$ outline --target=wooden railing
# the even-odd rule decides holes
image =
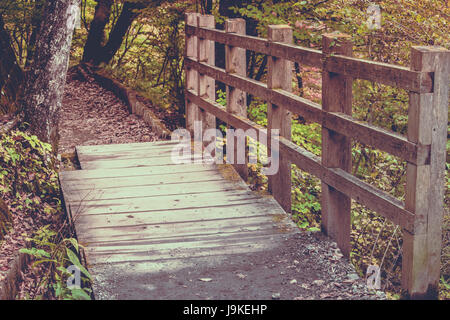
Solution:
[[[268,26],[268,40],[245,35],[245,20],[233,19],[226,21],[224,30],[215,29],[214,17],[189,12],[186,16],[186,48],[185,57],[186,79],[186,127],[192,131],[194,121],[203,120],[203,129],[215,128],[215,116],[236,129],[256,129],[259,135],[269,135],[272,129],[279,129],[280,165],[279,172],[269,178],[269,189],[274,197],[287,212],[291,212],[291,164],[318,177],[322,182],[322,219],[323,231],[336,240],[344,255],[350,256],[350,220],[351,198],[380,214],[401,227],[403,232],[402,283],[407,295],[412,298],[435,297],[438,289],[441,245],[448,108],[448,89],[450,66],[450,51],[436,47],[412,47],[410,68],[352,58],[352,44],[349,36],[335,33],[323,35],[323,51],[293,45],[292,29],[287,25]],[[352,118],[352,79],[363,79],[404,89],[410,92],[407,136],[400,135]],[[405,203],[350,174],[352,139],[399,157],[407,162]],[[322,106],[292,94],[292,62],[320,68],[322,72]],[[308,121],[322,125],[322,157],[320,158],[291,142],[291,113],[299,115]],[[246,77],[246,49],[268,55],[268,69],[267,84]],[[258,97],[268,102],[268,128],[263,128],[247,119],[246,92]],[[223,43],[226,49],[226,69],[214,66],[214,42]],[[215,101],[215,79],[227,85],[227,106],[223,107]],[[236,165],[237,172],[246,177],[247,165]]]

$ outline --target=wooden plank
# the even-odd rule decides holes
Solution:
[[[168,166],[179,165],[172,160],[171,156],[167,156],[165,157],[161,157],[153,158],[149,157],[137,159],[120,159],[118,160],[106,159],[91,161],[85,161],[80,163],[82,169],[85,170],[103,169],[124,168],[144,167],[153,166]],[[185,160],[191,160],[191,163],[193,163],[192,157],[190,157]]]
[[[337,73],[359,79],[363,79],[388,85],[419,93],[428,93],[433,92],[433,76],[431,72],[420,72],[396,65],[377,62],[336,54],[323,56],[321,51],[290,44],[278,43],[271,43],[265,39],[245,35],[233,34],[228,34],[220,30],[201,28],[197,28],[189,26],[186,30],[188,35],[198,35],[210,40],[232,46],[239,47],[275,57],[285,59],[302,64],[319,68],[329,72]]]
[[[365,60],[351,57],[347,57],[343,55],[335,54],[337,55],[326,56],[324,59],[324,65],[323,67],[325,71],[336,73],[354,78],[367,80],[380,83],[418,93],[428,93],[433,92],[432,72],[422,72],[411,70],[409,68],[383,63]]]
[[[231,255],[237,255],[273,249],[283,236],[282,234],[274,235],[273,231],[259,232],[250,232],[232,237],[214,236],[204,237],[202,242],[197,239],[187,239],[183,242],[176,241],[157,243],[146,240],[139,241],[133,241],[133,244],[126,245],[102,246],[87,247],[88,257],[88,263],[97,265],[104,263],[110,264],[128,262],[140,262],[145,261],[159,263],[169,260],[182,259],[185,265],[187,259],[210,257],[216,256],[222,258]]]
[[[122,168],[99,170],[85,170],[63,171],[59,173],[60,178],[65,182],[75,180],[85,180],[102,178],[123,177],[148,176],[153,175],[160,175],[164,174],[171,175],[190,172],[196,172],[213,170],[217,170],[216,164],[185,164],[177,166],[152,167]]]
[[[271,103],[284,106],[292,112],[301,116],[308,121],[312,121],[327,126],[334,131],[345,135],[356,140],[397,156],[410,163],[417,164],[423,164],[429,161],[430,146],[412,143],[402,136],[363,122],[354,119],[350,116],[336,112],[328,113],[323,111],[320,105],[300,97],[281,89],[269,90],[265,84],[252,80],[247,79],[238,75],[228,74],[220,68],[207,66],[193,61],[192,63],[201,68],[203,72],[208,72],[222,82],[231,86],[237,86],[252,94],[261,98]],[[194,98],[191,98],[192,101],[199,101]],[[188,99],[192,95],[188,95]]]
[[[355,120],[349,115],[338,112],[329,112],[324,114],[323,126],[327,128],[363,143],[394,155],[410,163],[417,164],[426,164],[429,160],[430,148],[430,144],[418,144],[410,141],[405,137],[401,135],[369,124],[364,122]]]
[[[322,68],[322,56],[321,51],[309,48],[282,43],[271,43],[266,39],[236,33],[228,34],[221,30],[202,28],[187,27],[186,31],[190,35],[196,35],[227,45],[241,48],[285,59],[307,65]]]
[[[188,202],[182,203],[173,199],[169,202],[164,204],[159,202],[156,207],[142,206],[134,207],[129,204],[121,205],[117,204],[114,208],[102,207],[89,207],[83,204],[73,204],[69,203],[70,209],[75,221],[80,215],[93,216],[103,215],[108,216],[115,214],[129,214],[133,215],[141,213],[153,213],[162,211],[173,212],[177,212],[184,211],[188,209],[208,209],[212,211],[221,208],[230,208],[237,206],[267,204],[267,199],[255,197],[246,198],[244,197],[234,196],[230,199],[221,199],[216,203],[207,203],[209,202],[199,203],[192,199]]]
[[[411,232],[415,232],[413,223],[414,215],[409,211],[405,209],[403,203],[394,197],[364,182],[350,174],[340,169],[327,168],[322,165],[320,158],[287,140],[280,138],[280,146],[281,152],[288,154],[292,162],[300,169],[310,173],[320,179],[325,183],[342,193],[352,198],[395,223],[403,227]]]
[[[414,214],[404,208],[403,202],[388,194],[360,180],[342,169],[337,168],[325,171],[322,180],[337,190],[354,199],[358,202],[366,206],[370,209],[385,217],[394,223],[405,228],[411,232],[414,232],[414,223],[413,225]]]
[[[326,179],[328,184],[351,197],[399,225],[414,233],[413,218],[413,214],[409,211],[405,209],[402,202],[382,191],[356,178],[349,174],[345,175],[336,173],[322,166],[321,159],[292,142],[281,137],[279,143],[281,152],[287,155],[292,162],[299,168],[321,179]],[[244,130],[253,129],[257,130],[258,134],[263,136],[261,142],[267,141],[266,129],[248,120],[227,113],[221,105],[196,97],[190,96],[201,108],[209,108],[210,112],[217,111],[217,117],[226,122],[230,123],[233,127],[240,128]]]
[[[244,145],[238,145],[239,138],[235,137],[227,137],[227,162],[232,163],[235,169],[244,180],[245,182],[248,177],[248,169],[247,165],[248,161],[247,142],[246,140]],[[246,53],[245,49],[228,45],[225,46],[225,60],[226,72],[229,73],[238,74],[245,77],[247,69],[246,60]],[[236,87],[226,86],[226,93],[227,104],[226,108],[227,112],[246,118],[247,116],[247,94],[243,91]],[[225,32],[228,34],[246,34],[246,23],[244,19],[230,19],[225,22]],[[237,158],[240,154],[244,159]]]
[[[178,143],[178,141],[160,141],[158,142],[142,142],[118,144],[94,145],[76,146],[76,149],[83,152],[92,153],[109,153],[112,151],[116,152],[123,151],[129,151],[138,150],[142,148],[149,149],[170,148]]]
[[[82,153],[78,153],[78,158],[80,162],[84,162],[100,160],[117,160],[132,159],[153,158],[164,157],[166,158],[171,155],[173,150],[175,146],[171,148],[161,151],[147,150],[145,149],[141,151],[137,151],[133,152],[129,151],[116,152],[107,154],[106,153],[96,154],[88,153],[90,154]]]
[[[264,83],[235,74],[230,74],[226,73],[224,69],[213,66],[208,65],[197,61],[191,58],[185,58],[185,64],[190,67],[195,69],[209,76],[214,78],[218,81],[222,82],[230,86],[239,88],[243,91],[247,92],[266,100],[270,100],[270,91],[267,90],[267,86]]]
[[[279,168],[277,172],[273,175],[268,176],[268,189],[286,212],[291,212],[291,163],[288,157],[287,157],[277,149],[271,149],[271,144],[268,145],[268,153],[271,158],[278,157]],[[267,89],[282,89],[288,92],[292,91],[292,62],[287,60],[270,56],[268,59],[268,76]],[[290,141],[291,137],[291,131],[292,115],[285,105],[278,105],[268,102],[267,105],[267,114],[269,141],[272,139],[272,134],[274,130],[278,130],[279,136],[283,137]],[[291,44],[293,41],[293,32],[291,27],[283,25],[268,25],[268,38],[269,42],[278,42]]]
[[[82,241],[89,243],[92,241],[105,241],[112,240],[116,241],[134,239],[158,240],[176,237],[179,238],[190,237],[194,237],[206,235],[223,235],[235,233],[243,233],[251,231],[276,230],[280,228],[280,222],[275,222],[271,216],[254,216],[252,217],[242,217],[230,219],[226,219],[206,220],[190,222],[161,223],[157,224],[139,224],[128,226],[106,226],[92,227],[88,224],[81,225],[77,223],[77,231],[82,234]]]
[[[242,217],[263,216],[270,216],[274,218],[281,219],[287,217],[275,201],[265,201],[267,202],[240,204],[235,204],[231,206],[223,207],[217,207],[212,212],[210,208],[202,208],[166,211],[138,212],[133,214],[125,213],[117,213],[113,215],[80,215],[76,221],[76,225],[90,225],[86,227],[111,226],[124,226],[146,224],[153,224],[155,225],[164,223],[187,222],[201,221],[206,220],[211,221],[221,219],[230,219]]]
[[[75,216],[79,214],[87,215],[102,214],[111,214],[129,212],[146,212],[166,210],[178,210],[188,208],[198,208],[211,207],[214,211],[214,207],[231,205],[240,203],[259,202],[262,200],[267,200],[249,192],[228,191],[219,193],[199,194],[175,195],[165,195],[157,198],[153,197],[145,197],[130,199],[99,200],[94,203],[84,202],[69,202],[72,212]]]
[[[305,99],[285,90],[279,89],[273,89],[270,93],[269,101],[276,105],[280,105],[284,106],[293,113],[302,116],[305,120],[322,124],[324,115],[321,105]]]
[[[192,194],[212,192],[220,192],[241,189],[240,185],[226,181],[220,178],[215,179],[214,181],[212,177],[211,180],[202,182],[190,183],[167,184],[147,186],[130,186],[126,188],[88,189],[73,191],[69,192],[66,196],[69,202],[82,201],[84,202],[111,199],[109,200],[130,198],[168,195],[187,194]]]
[[[198,172],[188,172],[180,174],[157,174],[146,176],[142,176],[98,178],[76,180],[76,182],[68,181],[66,185],[68,192],[73,192],[77,190],[95,190],[112,189],[133,186],[147,186],[169,184],[192,183],[210,181],[216,181],[224,178],[217,170],[210,170],[212,171]]]
[[[199,119],[199,112],[198,107],[186,100],[185,107],[186,105],[186,128],[190,131],[192,136],[194,128],[194,122]],[[188,90],[193,90],[196,92],[198,92],[199,79],[198,70],[190,67],[189,65],[185,64],[186,85],[185,85]],[[198,38],[194,35],[190,35],[186,34],[185,51],[185,58],[192,57],[196,59],[198,54]],[[185,21],[186,31],[190,26],[197,27],[198,25],[198,13],[185,13]]]
[[[321,203],[322,219],[322,225],[324,232],[336,241],[344,256],[349,257],[350,252],[351,210],[351,198],[322,181],[322,199]],[[352,109],[352,87],[353,79],[345,75],[331,73],[325,70],[322,74],[322,110],[326,112],[338,112],[351,115]],[[346,171],[351,171],[351,141],[348,137],[326,127],[324,122],[322,129],[322,165],[328,168],[340,168]],[[322,40],[324,54],[338,53],[348,55],[352,55],[352,43],[349,36],[341,34],[324,34]]]
[[[198,35],[197,54],[198,60],[209,65],[215,65],[215,43],[212,41],[199,36]],[[198,78],[198,95],[207,97],[212,100],[215,100],[216,91],[215,90],[215,78],[199,73]],[[202,110],[199,110],[199,120],[202,121],[202,133],[209,129],[216,129],[216,118],[211,114]],[[213,15],[199,15],[197,18],[199,27],[215,28],[215,19]]]
[[[429,163],[422,165],[408,164],[405,203],[406,208],[415,213],[414,227],[415,233],[403,232],[402,288],[407,291],[409,297],[414,299],[437,298],[439,291],[440,265],[441,257],[443,207],[445,186],[445,170],[448,117],[448,88],[450,68],[450,51],[437,47],[413,47],[411,51],[411,66],[413,70],[434,73],[434,93],[426,94],[410,93],[410,101],[408,123],[408,139],[414,143],[423,144],[431,144]]]

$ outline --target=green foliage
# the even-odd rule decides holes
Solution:
[[[44,274],[37,285],[38,288],[47,288],[51,290],[55,298],[61,300],[91,300],[90,295],[92,291],[89,287],[91,276],[79,260],[78,255],[80,246],[75,238],[70,238],[62,239],[60,234],[54,231],[47,225],[38,230],[35,235],[31,240],[31,249],[24,248],[19,251],[28,254],[35,258],[33,268],[42,265],[41,270]],[[81,272],[82,287],[67,286],[67,281],[73,274],[67,269],[70,266],[77,266]],[[27,297],[34,299],[40,299],[49,298],[49,291],[43,290],[44,294]]]
[[[23,202],[27,208],[31,208],[31,205],[41,205],[44,201],[49,204],[59,202],[54,197],[59,191],[58,179],[56,171],[56,160],[51,152],[51,145],[40,141],[36,136],[27,134],[21,131],[17,130],[0,136],[0,194],[11,193],[14,198],[12,205],[18,204]]]
[[[57,169],[58,171],[58,162],[53,153],[50,144],[41,142],[36,136],[18,130],[0,135],[0,197],[7,200],[13,214],[20,211],[33,217],[33,221],[43,224],[29,241],[31,246],[20,250],[34,258],[33,268],[30,272],[36,272],[36,279],[40,279],[33,291],[29,293],[28,298],[33,299],[47,298],[68,299],[88,298],[90,292],[88,287],[90,276],[87,270],[83,267],[78,258],[79,243],[69,235],[67,222],[64,217],[61,205]],[[65,282],[71,274],[66,268],[70,265],[75,265],[80,269],[83,275],[84,293],[67,288]]]

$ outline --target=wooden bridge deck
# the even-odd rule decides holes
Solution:
[[[276,201],[271,197],[252,192],[229,165],[188,164],[173,164],[170,154],[175,142],[158,142],[154,143],[138,143],[119,145],[83,146],[76,148],[82,170],[61,172],[60,179],[67,208],[73,219],[79,241],[85,246],[85,259],[94,278],[94,293],[98,299],[155,299],[176,297],[166,292],[165,284],[161,277],[162,273],[175,272],[188,268],[214,268],[233,259],[237,261],[245,254],[268,252],[276,248],[287,235],[295,233],[297,229]],[[244,298],[231,295],[214,298]],[[175,296],[180,300],[188,296]]]

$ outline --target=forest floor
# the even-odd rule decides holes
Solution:
[[[243,295],[248,299],[292,299],[296,300],[315,299],[386,299],[385,293],[368,290],[364,279],[360,278],[351,264],[341,254],[335,243],[330,240],[319,232],[302,232],[292,237],[282,246],[282,250],[264,255],[249,255],[246,261],[207,270],[203,268],[192,270],[188,273],[170,274],[162,274],[160,280],[168,282],[166,295],[161,295],[160,299],[220,299]],[[61,113],[59,154],[73,154],[75,146],[157,141],[157,137],[139,116],[130,114],[125,104],[111,92],[103,88],[93,80],[78,79],[76,73],[69,73]],[[35,272],[31,275],[23,274],[23,280],[18,298],[24,298],[37,281]],[[95,297],[101,299],[111,299],[118,298],[113,295]],[[196,281],[201,278],[212,278],[211,282]]]
[[[84,80],[78,79],[76,71],[69,73],[62,106],[59,126],[60,134],[59,153],[62,154],[74,152],[77,145],[88,145],[111,144],[138,142],[151,142],[159,139],[151,130],[141,117],[129,113],[126,105],[113,93],[103,88],[93,79]]]

